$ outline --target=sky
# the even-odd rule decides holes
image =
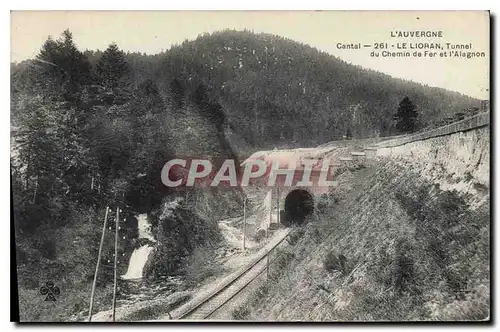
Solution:
[[[104,49],[111,43],[115,41],[122,50],[153,54],[168,49],[175,44],[194,39],[200,34],[229,28],[239,30],[248,29],[258,33],[262,32],[275,34],[310,45],[353,64],[379,71],[394,76],[425,84],[459,92],[480,99],[489,99],[489,48],[489,14],[483,11],[391,11],[191,11],[12,11],[11,16],[11,61],[21,61],[35,56],[48,36],[56,37],[68,27],[73,34],[74,40],[80,49]],[[479,58],[415,58],[371,57],[372,47],[359,50],[338,49],[337,44],[359,43],[363,44],[387,43],[389,47],[420,42],[433,42],[457,44],[472,44],[472,51],[485,52],[487,57]],[[423,30],[442,31],[442,38],[401,38],[391,37],[391,32]]]

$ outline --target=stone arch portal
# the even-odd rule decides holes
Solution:
[[[300,225],[304,224],[307,216],[313,213],[314,209],[314,200],[312,195],[309,191],[302,189],[294,189],[288,193],[285,199],[283,220],[280,221],[286,226],[293,224]]]

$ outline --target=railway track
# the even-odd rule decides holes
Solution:
[[[234,297],[250,283],[267,270],[269,255],[276,247],[286,239],[292,229],[285,229],[276,236],[263,248],[259,252],[253,261],[245,267],[233,274],[233,276],[220,286],[215,289],[212,293],[193,304],[188,304],[187,308],[172,319],[183,320],[200,320],[209,319],[211,315]]]

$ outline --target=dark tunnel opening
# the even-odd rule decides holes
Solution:
[[[311,214],[314,210],[314,201],[312,196],[307,190],[297,189],[292,191],[286,196],[285,201],[285,207],[283,224],[287,226],[292,224],[301,225],[305,222],[307,216]]]

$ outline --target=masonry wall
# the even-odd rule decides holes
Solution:
[[[404,136],[399,136],[396,138],[380,142],[374,145],[376,147],[393,147],[402,145],[417,141],[420,141],[435,137],[451,135],[458,132],[462,132],[477,129],[485,126],[489,126],[490,122],[490,112],[483,112],[472,117],[444,126],[420,133]]]
[[[424,177],[440,186],[441,190],[456,190],[462,193],[470,194],[472,201],[479,202],[489,197],[490,175],[490,113],[486,112],[464,120],[426,132],[381,142],[367,149],[373,155],[378,159],[389,159],[413,169]]]

